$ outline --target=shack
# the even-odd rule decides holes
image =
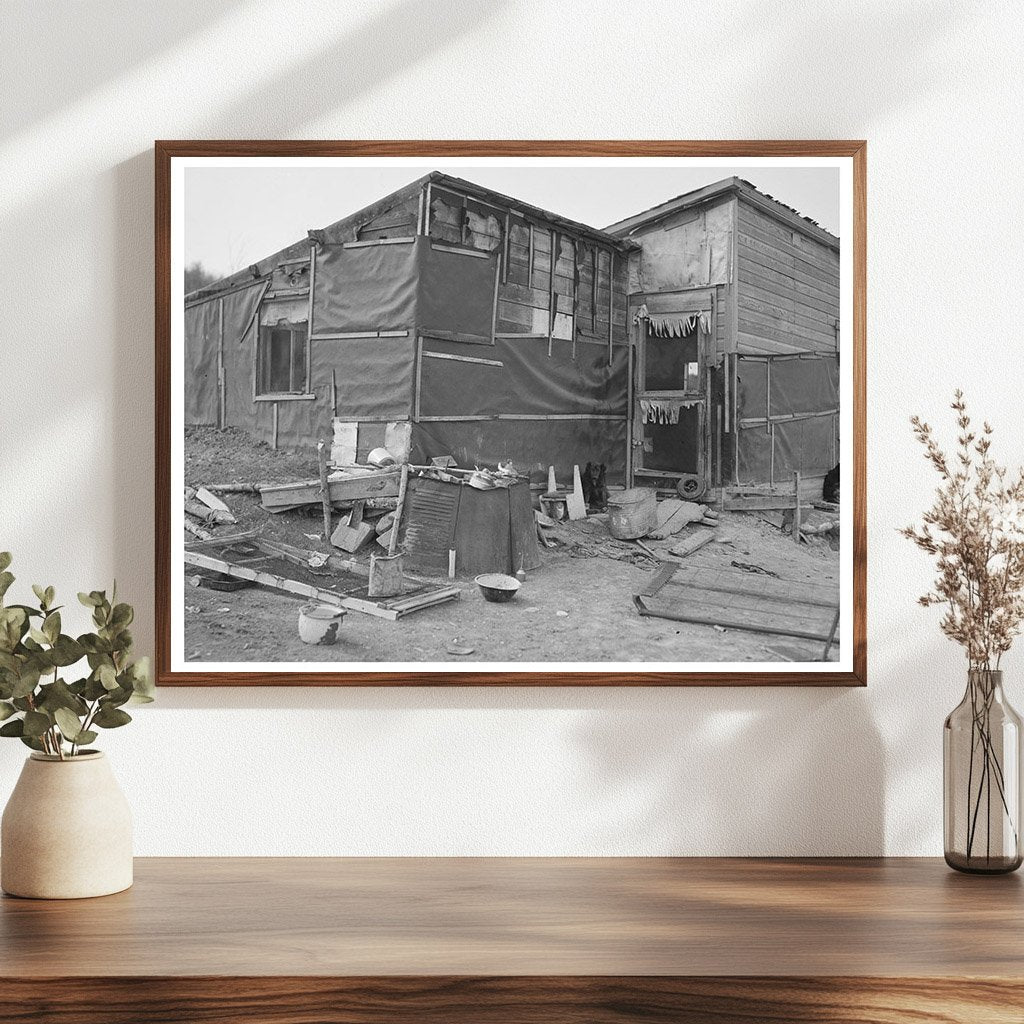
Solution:
[[[463,467],[511,462],[539,483],[553,464],[563,480],[571,481],[573,464],[605,463],[609,483],[624,482],[627,470],[631,314],[626,297],[631,240],[578,223],[437,171],[233,275],[185,297],[185,425],[237,426],[277,447],[307,447],[343,426],[351,429],[359,458],[384,442],[386,431],[407,425],[409,456],[416,464],[451,454]]]
[[[696,497],[711,489],[748,485],[791,485],[794,470],[820,494],[820,480],[838,461],[839,401],[839,238],[736,176],[677,197],[606,228],[610,234],[639,243],[628,259],[629,317],[636,353],[628,479],[640,485],[671,479],[689,496]]]

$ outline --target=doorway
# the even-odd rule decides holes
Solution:
[[[705,469],[708,382],[707,378],[708,318],[686,311],[641,318],[639,324],[632,416],[632,474],[642,479],[665,478],[676,480],[681,493],[690,498],[697,498],[706,490]]]

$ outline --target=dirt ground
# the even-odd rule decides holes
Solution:
[[[390,622],[351,611],[345,618],[338,644],[332,647],[308,646],[299,640],[296,620],[304,599],[257,587],[231,592],[185,586],[185,654],[187,661],[264,662],[450,662],[454,670],[460,662],[698,662],[705,661],[766,662],[809,661],[821,658],[821,643],[639,616],[632,600],[659,565],[633,546],[610,541],[603,515],[593,517],[558,529],[561,547],[541,550],[542,566],[531,572],[515,600],[504,605],[485,602],[472,580],[458,580],[459,599]],[[839,556],[823,539],[800,545],[755,513],[723,513],[716,540],[688,557],[685,564],[734,570],[733,561],[756,565],[789,580],[821,583],[838,580]],[[185,475],[187,485],[314,479],[317,473],[315,456],[277,452],[239,432],[197,429],[186,434]],[[224,499],[239,520],[238,526],[218,528],[221,534],[262,526],[265,536],[313,551],[331,550],[323,539],[320,507],[271,515],[260,508],[257,494],[224,494]],[[679,538],[647,544],[657,553],[665,553]],[[472,655],[455,656],[446,649],[451,644],[474,649]],[[596,549],[623,557],[585,557]],[[358,556],[369,565],[369,551]]]

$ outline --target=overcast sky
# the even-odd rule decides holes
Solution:
[[[304,237],[309,228],[320,228],[353,213],[432,170],[441,170],[593,227],[602,227],[694,189],[732,175],[743,177],[765,192],[803,213],[834,234],[839,235],[839,174],[837,169],[724,165],[712,167],[563,167],[449,166],[439,161],[418,166],[330,167],[188,167],[185,172],[185,264],[197,262],[221,277],[265,258]]]

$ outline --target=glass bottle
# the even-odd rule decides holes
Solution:
[[[1023,863],[1020,831],[1022,806],[1020,781],[1021,755],[1021,719],[1004,697],[1001,670],[972,669],[968,674],[968,685],[963,699],[944,722],[944,848],[946,864],[957,870],[975,873],[1004,873],[1016,870]]]

